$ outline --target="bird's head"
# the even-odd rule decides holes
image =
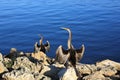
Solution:
[[[71,30],[69,28],[61,27],[61,29],[67,30]]]
[[[66,30],[69,32],[71,32],[71,30],[69,28],[61,27],[61,29]]]
[[[41,39],[39,41],[40,45],[41,45],[43,41],[43,37],[42,34],[39,34],[39,35]]]

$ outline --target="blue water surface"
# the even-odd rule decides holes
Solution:
[[[50,52],[46,54],[51,57],[55,57],[55,52],[57,48],[59,45],[63,45],[64,48],[67,49],[67,45],[68,33],[65,31],[60,29],[60,27],[67,27],[71,29],[73,34],[73,37],[72,42],[75,48],[80,48],[82,44],[84,44],[86,48],[85,53],[81,62],[88,63],[92,63],[105,59],[109,59],[120,62],[120,1],[118,0],[103,0],[105,1],[97,0],[0,0],[0,52],[3,54],[8,54],[11,48],[14,47],[18,49],[19,51],[28,52],[33,52],[33,48],[36,41],[39,41],[40,37],[39,38],[38,34],[42,34],[44,37],[44,44],[47,40],[50,42],[51,46]]]

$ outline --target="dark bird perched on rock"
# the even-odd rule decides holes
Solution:
[[[16,58],[18,56],[18,52],[16,48],[11,48],[10,53],[5,56],[7,58]]]
[[[59,62],[59,63],[63,64],[67,67],[71,66],[75,68],[75,72],[76,70],[76,63],[80,61],[83,56],[85,49],[84,45],[81,45],[83,46],[79,49],[75,49],[72,44],[72,33],[70,29],[68,28],[61,28],[68,31],[69,32],[68,45],[67,43],[68,47],[68,48],[66,51],[62,46],[62,45],[59,46],[56,51],[56,57],[55,61]],[[76,73],[77,75],[77,72]]]
[[[44,52],[45,54],[47,50],[48,52],[50,48],[50,44],[48,40],[44,45],[43,42],[43,36],[40,35],[41,39],[39,41],[39,45],[38,42],[35,43],[34,48],[34,52],[36,53],[40,51]]]

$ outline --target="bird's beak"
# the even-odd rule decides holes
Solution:
[[[68,30],[68,29],[69,28],[61,27],[61,29]]]
[[[42,34],[38,34],[38,37],[39,35],[42,39],[43,37],[43,35]]]

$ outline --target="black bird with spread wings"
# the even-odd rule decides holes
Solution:
[[[69,32],[68,45],[67,43],[68,47],[68,48],[66,51],[62,46],[62,45],[59,46],[56,51],[56,59],[55,60],[60,63],[63,64],[65,64],[69,62],[71,66],[76,67],[76,63],[80,61],[83,56],[85,49],[84,45],[82,45],[80,49],[74,49],[74,48],[71,42],[72,40],[72,33],[70,29],[68,28],[61,28],[68,31]]]
[[[43,37],[44,36],[40,35],[41,39],[39,41],[39,45],[38,42],[35,43],[34,48],[34,52],[37,53],[39,51],[41,51],[45,53],[45,52],[50,50],[50,44],[48,40],[44,45],[43,42]]]

